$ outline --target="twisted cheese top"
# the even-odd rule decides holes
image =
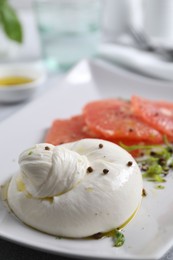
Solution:
[[[20,156],[19,159],[20,168],[22,173],[22,178],[27,190],[33,197],[37,198],[52,197],[66,192],[73,188],[75,185],[83,179],[86,173],[86,169],[89,164],[87,157],[79,154],[64,147],[59,146],[55,147],[52,145],[48,145],[44,144],[39,144],[32,148],[23,152]]]

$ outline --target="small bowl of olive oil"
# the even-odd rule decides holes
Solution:
[[[12,64],[10,65],[6,65],[0,66],[0,102],[3,103],[12,103],[24,101],[33,98],[40,89],[41,85],[42,86],[46,79],[46,75],[45,71],[42,66],[31,65],[25,64]]]

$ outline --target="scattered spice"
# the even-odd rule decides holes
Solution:
[[[28,155],[30,155],[34,152],[30,151],[29,150]]]
[[[131,128],[129,128],[129,132],[133,132],[133,129]]]
[[[143,187],[142,192],[142,196],[145,197],[147,196],[147,193],[145,189]]]
[[[90,165],[87,169],[87,173],[89,173],[93,172],[93,169]]]
[[[156,154],[156,152],[152,150],[150,153],[151,156],[155,156]]]
[[[103,144],[100,143],[99,145],[99,149],[103,148]]]
[[[49,146],[45,146],[45,150],[50,150],[50,147]]]
[[[166,182],[165,178],[173,168],[173,144],[169,143],[166,136],[163,136],[164,144],[146,145],[137,145],[127,146],[121,143],[120,145],[129,152],[137,150],[140,150],[144,155],[137,158],[136,159],[137,162],[142,172],[142,176],[149,181],[161,183]],[[126,166],[130,166],[129,162]]]
[[[143,165],[139,168],[143,171],[147,171],[148,170],[148,166],[147,165]]]
[[[127,164],[128,167],[132,166],[133,162],[131,161],[130,160]]]
[[[169,171],[169,167],[165,166],[166,167],[163,167],[164,172],[167,172]],[[165,174],[166,173],[164,173],[164,174]]]
[[[173,148],[169,146],[168,145],[167,149],[169,153],[173,153]]]
[[[173,168],[173,163],[170,163],[168,166],[170,169]]]
[[[108,174],[109,170],[107,169],[103,169],[103,173],[104,175]]]
[[[141,152],[140,155],[141,157],[145,155],[144,152]]]
[[[101,239],[103,237],[103,233],[99,232],[95,234],[92,236],[94,239]]]

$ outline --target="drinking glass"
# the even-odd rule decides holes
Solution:
[[[97,54],[98,46],[100,42],[101,32],[100,19],[101,15],[101,2],[98,0],[35,0],[34,6],[39,33],[41,42],[42,52],[43,57],[48,68],[51,71],[57,72],[58,71],[65,71],[72,67],[75,63],[84,58],[92,57]]]

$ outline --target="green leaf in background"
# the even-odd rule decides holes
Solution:
[[[14,9],[8,4],[7,0],[0,0],[0,23],[2,26],[8,38],[15,41],[19,43],[22,43],[23,39],[22,27],[20,22],[18,18]]]
[[[2,5],[6,2],[8,1],[6,0],[0,0],[0,8],[1,6]]]

